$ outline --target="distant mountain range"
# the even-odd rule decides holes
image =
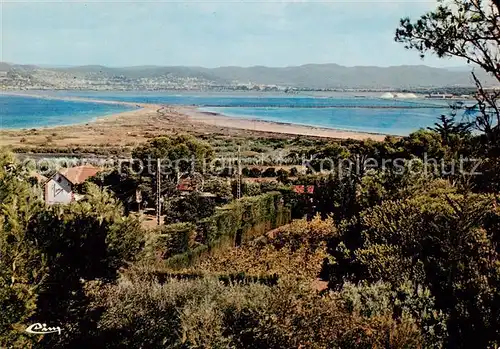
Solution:
[[[309,64],[300,66],[279,68],[259,66],[251,67],[230,67],[210,68],[175,66],[170,67],[150,66],[141,66],[116,68],[94,65],[71,67],[53,67],[30,65],[19,65],[0,62],[0,89],[32,88],[63,89],[129,89],[133,90],[188,89],[226,87],[255,89],[263,86],[272,88],[323,89],[411,89],[441,87],[469,87],[474,85],[470,73],[471,67],[435,68],[422,65],[409,66],[378,67],[368,66],[347,67],[334,64]],[[477,67],[477,73],[486,86],[496,86],[496,80]]]

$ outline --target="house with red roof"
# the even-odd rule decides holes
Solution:
[[[74,189],[75,185],[83,183],[89,178],[94,176],[101,171],[101,168],[88,165],[78,166],[70,168],[61,169],[46,182],[44,188],[44,192],[45,202],[48,204],[66,204],[79,199],[77,194],[74,193]]]
[[[298,194],[313,194],[314,192],[314,185],[294,185],[293,187],[293,191]]]
[[[190,178],[188,178],[190,177],[179,180],[177,187],[177,188],[181,193],[186,194],[197,190],[197,186],[195,182]]]

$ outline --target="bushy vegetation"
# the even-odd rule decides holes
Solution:
[[[191,241],[192,243],[184,243],[182,251],[176,250],[177,254],[172,254],[169,250],[164,251],[165,245],[161,239],[153,238],[149,248],[154,251],[151,255],[172,256],[165,261],[169,267],[174,269],[188,267],[199,261],[201,257],[217,251],[237,246],[256,237],[264,235],[267,231],[283,225],[290,221],[290,213],[288,208],[284,206],[280,193],[275,192],[253,197],[246,197],[216,209],[213,215],[196,221],[193,230],[186,229],[187,225],[167,225],[161,229],[161,234],[171,237],[177,241],[177,236],[185,236],[182,241]]]
[[[486,347],[498,342],[499,300],[500,261],[497,248],[499,214],[494,196],[487,195],[430,192],[395,201],[390,200],[362,212],[359,216],[343,225],[339,236],[331,240],[329,250],[335,261],[325,268],[324,275],[328,275],[331,289],[342,289],[346,282],[387,282],[394,290],[410,280],[414,288],[421,287],[427,288],[435,300],[434,311],[445,314],[447,318],[447,345],[451,347]],[[431,315],[428,320],[435,321]]]
[[[190,222],[194,223],[200,220],[208,217],[214,214],[216,206],[216,202],[215,198],[209,197],[204,197],[196,191],[181,197],[175,197],[169,200],[167,200],[164,206],[165,222],[167,224],[171,223]]]
[[[420,332],[415,320],[408,314],[400,321],[393,320],[391,313],[383,307],[384,299],[375,299],[370,303],[375,310],[370,314],[362,314],[352,305],[355,299],[354,292],[364,293],[364,290],[351,290],[351,294],[333,293],[325,297],[320,297],[308,287],[285,282],[273,287],[256,284],[243,285],[239,284],[226,285],[213,279],[190,281],[169,280],[163,284],[132,279],[119,282],[116,286],[92,289],[96,302],[93,307],[106,309],[97,326],[95,343],[111,348],[131,347],[136,348],[168,347],[173,348],[301,348],[370,348],[375,347],[398,348],[419,348],[425,343],[425,339]]]
[[[290,224],[271,231],[265,235],[250,242],[240,247],[213,254],[194,268],[194,270],[216,274],[223,274],[229,272],[255,276],[266,276],[275,275],[281,278],[291,278],[309,281],[314,281],[319,274],[324,260],[327,256],[326,251],[326,242],[336,234],[336,229],[332,219],[321,220],[318,215],[310,221],[304,219],[294,221]]]
[[[152,139],[147,143],[132,150],[133,161],[121,161],[119,167],[107,170],[98,177],[91,179],[94,183],[113,192],[120,200],[127,210],[137,210],[136,195],[140,191],[142,199],[142,208],[154,208],[156,201],[155,193],[158,164],[161,183],[160,193],[163,198],[175,196],[178,192],[177,186],[179,177],[184,174],[191,174],[203,167],[205,162],[209,162],[214,153],[212,147],[207,143],[189,135],[177,135],[160,137]],[[175,222],[183,218],[176,218]]]
[[[176,180],[182,174],[196,171],[202,159],[212,158],[213,147],[190,136],[159,137],[135,149],[134,156],[145,161],[162,157],[174,162],[183,158],[195,158],[195,169],[180,163],[172,172],[162,174],[161,196],[174,198],[165,207],[167,225],[144,232],[140,220],[123,208],[139,189],[151,204],[156,169],[142,175],[116,169],[97,179],[78,188],[85,198],[67,205],[46,206],[28,176],[31,170],[20,165],[12,154],[0,151],[0,347],[11,348],[370,348],[497,348],[500,344],[500,140],[498,94],[486,92],[476,78],[478,103],[471,121],[459,122],[454,107],[450,117],[442,115],[434,126],[402,138],[389,137],[383,142],[345,140],[338,142],[300,138],[251,140],[245,152],[290,148],[285,160],[290,164],[301,164],[303,157],[312,158],[305,173],[280,171],[271,163],[265,171],[253,171],[256,177],[277,177],[281,183],[244,183],[241,199],[232,200],[237,188],[221,178],[211,178],[207,185],[224,204],[204,202],[198,189],[180,200]],[[500,80],[498,57],[498,2],[488,3],[450,0],[414,23],[404,18],[395,39],[423,53],[430,50],[441,56],[467,57]],[[26,326],[38,322],[62,327],[62,335],[36,335],[25,333]],[[218,150],[234,151],[242,145],[225,139],[214,139]],[[460,170],[452,166],[465,157],[479,159],[478,166],[470,163]],[[359,167],[345,171],[334,166],[345,160],[356,161]],[[382,164],[389,159],[387,166],[367,166],[366,159]],[[435,158],[441,162],[428,164],[428,158]]]
[[[123,216],[123,210],[113,197],[89,183],[87,199],[65,206],[46,206],[34,196],[23,170],[10,154],[2,153],[0,158],[1,198],[0,226],[0,304],[2,311],[0,326],[0,346],[5,347],[29,347],[40,341],[45,345],[55,338],[30,336],[23,331],[30,323],[52,321],[65,325],[65,331],[57,341],[64,342],[86,329],[87,320],[82,315],[86,308],[87,300],[83,294],[83,286],[86,281],[99,279],[109,281],[116,279],[118,270],[134,260],[144,244],[144,237],[138,220]]]

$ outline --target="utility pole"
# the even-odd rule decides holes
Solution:
[[[238,164],[237,183],[237,199],[240,199],[241,197],[241,159],[240,154],[241,146],[239,146],[238,149]]]
[[[142,193],[138,187],[136,190],[136,202],[138,207],[138,211],[140,215],[141,213],[141,207],[142,197]]]
[[[156,211],[157,225],[160,226],[161,224],[160,219],[161,221],[161,186],[160,165],[160,160],[161,159],[157,158],[157,162],[156,181]]]

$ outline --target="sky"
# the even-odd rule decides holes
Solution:
[[[176,65],[214,67],[223,66],[250,66],[261,65],[279,67],[315,63],[335,63],[347,66],[369,65],[384,66],[423,64],[438,67],[465,65],[463,61],[439,59],[431,56],[422,61],[417,52],[404,50],[403,44],[394,43],[394,33],[401,17],[409,16],[415,18],[436,7],[437,1],[400,1],[384,2],[371,0],[363,1],[248,1],[244,0],[208,1],[41,1],[0,0],[1,28],[0,61],[22,64],[38,64],[58,66],[96,64],[115,67],[146,65]]]

